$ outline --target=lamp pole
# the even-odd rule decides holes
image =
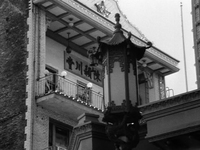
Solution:
[[[91,65],[94,66],[98,64],[102,64],[103,68],[103,80],[104,100],[108,105],[104,114],[103,121],[107,123],[106,132],[107,135],[110,140],[113,141],[116,148],[116,150],[130,150],[135,147],[136,147],[139,142],[139,132],[138,134],[139,126],[139,121],[142,117],[142,116],[137,107],[138,97],[138,91],[137,62],[142,58],[144,54],[146,49],[151,47],[152,45],[149,41],[146,46],[142,47],[135,44],[131,42],[131,33],[129,33],[127,38],[123,35],[123,31],[121,29],[120,19],[120,15],[116,13],[115,18],[116,22],[115,26],[115,30],[111,39],[106,43],[100,41],[100,38],[97,39],[99,45],[98,49],[88,52],[91,59]]]

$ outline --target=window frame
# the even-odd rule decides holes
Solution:
[[[67,143],[69,147],[69,144],[73,128],[72,126],[66,124],[51,118],[49,120],[49,143],[48,141],[49,147],[52,147],[52,150],[57,150],[56,145],[57,147],[56,142],[56,128],[60,128],[62,130],[66,131],[68,135],[68,139]]]

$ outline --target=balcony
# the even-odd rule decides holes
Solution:
[[[93,113],[101,116],[103,115],[104,107],[103,95],[97,92],[92,90],[92,88],[84,87],[81,84],[75,83],[59,75],[55,74],[51,74],[51,75],[46,76],[37,80],[36,95],[36,101],[38,105],[48,110],[61,114],[65,115],[68,114],[72,118],[70,119],[76,120],[77,117],[84,113]]]

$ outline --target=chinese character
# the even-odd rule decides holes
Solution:
[[[92,79],[92,68],[90,67],[87,66],[89,65],[86,65],[84,70],[84,74],[91,79]]]
[[[72,65],[74,65],[73,59],[71,57],[67,57],[69,58],[65,61],[68,63],[70,71],[71,69],[72,71]]]
[[[94,81],[95,79],[98,83],[100,81],[101,82],[99,70],[95,70],[93,71],[94,73]]]
[[[82,63],[83,62],[78,63],[80,62],[76,61],[76,68],[75,69],[80,71],[81,75],[83,74]]]

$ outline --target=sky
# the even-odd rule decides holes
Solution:
[[[186,87],[186,82],[185,78],[183,46],[182,34],[181,13],[180,3],[182,2],[183,22],[185,50],[187,75],[188,91],[191,91],[197,89],[196,80],[195,57],[194,57],[192,24],[191,5],[191,0],[118,0],[118,3],[121,10],[126,16],[129,21],[142,32],[148,40],[152,42],[154,46],[178,60],[180,61],[178,67],[180,70],[179,72],[169,75],[165,78],[166,80],[166,87],[173,90],[175,95],[187,92]]]

